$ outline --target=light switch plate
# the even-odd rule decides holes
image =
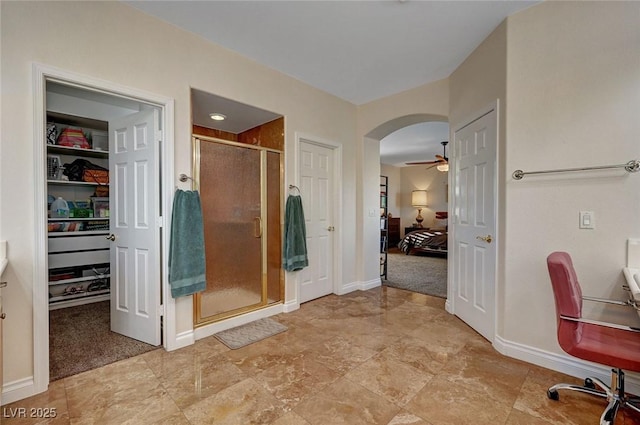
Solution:
[[[593,211],[580,211],[579,214],[579,228],[582,229],[595,229],[595,215]]]

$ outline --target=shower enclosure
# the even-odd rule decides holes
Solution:
[[[204,223],[207,289],[194,297],[194,326],[199,327],[226,318],[258,309],[282,301],[283,297],[282,244],[282,152],[277,149],[224,140],[206,136],[193,135],[194,159],[194,177],[201,196]]]

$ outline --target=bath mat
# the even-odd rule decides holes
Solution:
[[[288,328],[284,325],[276,321],[269,318],[264,318],[237,327],[216,333],[214,336],[224,344],[232,349],[237,349],[277,334],[286,331]]]

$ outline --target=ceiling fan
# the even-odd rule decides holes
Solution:
[[[443,147],[443,155],[435,154],[436,160],[430,161],[408,162],[405,164],[410,165],[433,165],[427,168],[428,169],[435,167],[440,171],[445,172],[449,170],[448,158],[446,155],[446,147],[449,141],[442,141],[441,144]]]

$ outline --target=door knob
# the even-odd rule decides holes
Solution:
[[[330,226],[326,229],[329,231],[333,231],[335,230],[334,226]]]
[[[4,320],[6,317],[6,312],[5,314],[4,312],[0,314],[0,319]]]
[[[109,236],[105,236],[105,238],[111,241],[115,241],[116,237],[114,234],[110,234]]]
[[[486,237],[481,236],[477,236],[476,239],[484,241],[487,243],[491,243],[492,241],[492,237],[491,235],[487,235]]]

